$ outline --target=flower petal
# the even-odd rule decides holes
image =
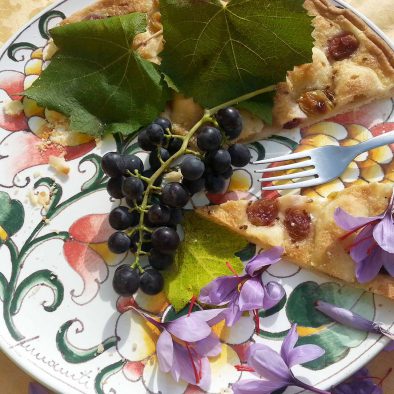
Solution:
[[[211,332],[211,327],[200,317],[196,316],[196,313],[193,313],[189,316],[184,316],[173,321],[168,323],[165,323],[165,327],[171,334],[180,339],[187,342],[195,342],[203,339],[209,336]]]
[[[162,372],[170,372],[173,362],[174,353],[172,337],[166,330],[164,330],[159,337],[156,348],[159,367]]]
[[[390,253],[394,253],[394,222],[392,214],[392,203],[390,203],[389,208],[386,213],[383,219],[374,227],[373,234],[374,238],[381,248]]]
[[[204,339],[193,343],[193,347],[198,354],[203,357],[215,357],[219,355],[221,351],[221,343],[218,337],[213,333],[211,333],[211,335]]]
[[[263,302],[265,294],[265,290],[260,277],[255,277],[246,281],[243,285],[240,293],[239,302],[239,307],[241,311],[249,311],[263,308]]]
[[[392,341],[386,346],[384,350],[387,351],[394,351],[394,340]]]
[[[234,393],[235,394],[269,394],[284,387],[284,385],[279,384],[275,382],[272,382],[268,380],[241,380],[240,382],[233,384],[232,388]]]
[[[245,269],[248,275],[253,276],[257,275],[258,271],[260,271],[263,267],[274,264],[280,261],[284,251],[283,247],[273,247],[255,256],[247,265]]]
[[[290,354],[291,352],[294,348],[298,340],[297,325],[298,324],[293,324],[285,338],[282,344],[280,352],[281,356],[286,364],[289,365]]]
[[[352,231],[378,219],[382,219],[383,215],[372,217],[357,217],[349,214],[341,208],[337,208],[334,213],[334,218],[337,225],[343,229],[348,231]]]
[[[325,354],[325,350],[317,345],[310,344],[306,345],[302,345],[296,347],[291,351],[286,363],[291,369],[294,365],[303,364],[312,361],[320,357]]]
[[[225,277],[220,277],[212,281],[208,285],[201,289],[199,297],[200,302],[207,304],[214,305],[218,305],[229,302],[232,297],[232,294],[237,288],[242,279],[238,277],[232,276],[223,276]]]
[[[377,276],[379,272],[382,267],[383,263],[378,256],[381,249],[377,247],[374,251],[371,252],[369,256],[364,259],[364,260],[357,264],[356,273],[357,280],[361,283],[366,283],[371,281]]]
[[[193,316],[206,322],[211,326],[218,323],[219,322],[224,318],[220,315],[222,315],[224,311],[224,309],[206,309],[208,310],[197,311],[193,313]],[[216,319],[219,318],[219,320]]]
[[[185,390],[188,385],[185,381],[176,382],[172,376],[172,375],[168,373],[164,373],[160,370],[156,356],[152,356],[146,363],[145,367],[143,371],[143,380],[144,384],[147,389],[146,391],[150,393],[160,393],[163,389],[164,386],[168,393],[175,394],[184,394]],[[133,390],[129,390],[130,394]]]
[[[276,282],[270,282],[265,285],[265,295],[263,301],[263,308],[266,310],[270,309],[279,303],[285,295],[285,291],[282,285]]]
[[[375,323],[347,309],[339,307],[335,305],[319,300],[316,304],[316,309],[318,310],[335,321],[340,323],[346,326],[354,328],[363,331],[378,333],[379,331],[377,328]]]
[[[351,247],[350,255],[354,262],[359,263],[369,256],[373,248],[376,243],[373,237],[373,231],[374,225],[368,225],[360,231],[355,238],[353,245],[355,245]]]
[[[224,317],[226,321],[226,323],[228,327],[232,327],[234,324],[238,322],[242,315],[242,310],[241,312],[238,303],[238,299],[237,297],[237,301],[232,302],[225,310],[224,313]]]
[[[175,380],[178,381],[181,379],[191,384],[199,386],[203,388],[209,388],[210,382],[210,367],[208,358],[204,357],[200,359],[192,354],[194,353],[189,353],[185,347],[175,342],[174,345],[174,363],[173,368],[171,371]],[[196,383],[195,369],[197,372],[201,372],[201,381]],[[193,369],[192,361],[195,364]]]
[[[289,368],[279,354],[269,347],[262,344],[253,344],[250,348],[250,352],[248,360],[248,365],[254,369],[258,374],[270,381],[283,387],[291,381],[291,376]]]

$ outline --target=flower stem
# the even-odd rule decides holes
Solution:
[[[177,152],[166,161],[162,163],[161,167],[157,170],[147,182],[147,186],[145,191],[143,200],[139,208],[141,213],[138,227],[136,229],[139,233],[139,240],[136,253],[135,254],[135,260],[131,267],[134,268],[138,268],[142,272],[144,271],[140,263],[140,257],[145,254],[142,251],[142,244],[143,232],[147,230],[144,224],[145,215],[147,208],[150,194],[158,189],[155,185],[156,181],[161,177],[172,164],[176,160],[183,155],[187,151],[190,140],[200,127],[203,124],[211,120],[211,115],[207,113],[193,126],[193,128],[184,136],[182,145],[178,152]]]
[[[206,113],[211,116],[213,115],[221,109],[231,106],[250,99],[262,94],[274,91],[276,89],[276,85],[270,85],[270,86],[254,91],[227,102],[208,110],[207,111]]]

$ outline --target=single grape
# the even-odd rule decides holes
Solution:
[[[153,123],[158,125],[161,126],[164,131],[170,130],[172,129],[172,125],[169,119],[162,117],[158,117]]]
[[[125,178],[121,176],[122,177],[110,178],[107,185],[107,190],[110,196],[117,199],[121,199],[125,196],[124,195],[122,191],[122,185]]]
[[[198,158],[194,156],[190,155],[186,155],[183,160],[180,166],[181,172],[184,178],[184,179],[191,180],[191,181],[199,179],[203,174],[205,170],[205,166],[203,162]]]
[[[112,228],[119,230],[125,230],[137,224],[139,216],[136,211],[131,212],[128,208],[123,206],[119,206],[111,211],[109,218],[109,222]]]
[[[225,192],[226,190],[227,181],[226,180],[223,176],[214,174],[207,174],[205,181],[205,187],[207,191],[207,192],[215,194],[220,194]]]
[[[198,130],[197,140],[197,144],[199,148],[203,151],[213,151],[219,149],[222,143],[222,136],[220,130],[214,127],[210,126],[203,126]]]
[[[164,129],[159,125],[155,123],[153,123],[147,127],[146,130],[147,135],[151,143],[155,145],[159,145],[163,142],[164,136]]]
[[[185,206],[188,202],[190,198],[190,196],[187,190],[183,185],[179,183],[173,182],[174,183],[169,183],[165,185],[162,189],[161,199],[162,203],[170,207],[175,208],[181,208]]]
[[[219,149],[219,150],[211,152],[209,152],[206,156],[206,161],[215,173],[220,174],[228,170],[231,166],[231,157],[228,151],[227,151],[223,149]]]
[[[175,154],[177,152],[181,149],[183,142],[183,140],[179,138],[171,138],[170,140],[167,148],[171,155]]]
[[[143,292],[148,295],[155,295],[159,293],[163,290],[164,284],[164,279],[161,273],[155,269],[151,268],[152,269],[146,269],[140,278],[140,287]]]
[[[171,225],[175,226],[179,224],[183,221],[183,213],[182,209],[178,208],[172,208],[171,211],[171,217],[169,223],[169,225]]]
[[[127,171],[128,171],[134,174],[136,170],[137,171],[141,174],[144,170],[144,166],[142,161],[138,156],[134,155],[122,155],[122,170],[124,175],[127,175]]]
[[[129,249],[131,245],[131,241],[129,237],[124,232],[118,231],[113,234],[112,234],[108,240],[108,247],[113,253],[117,254],[121,254],[129,250]]]
[[[160,168],[162,164],[159,158],[159,153],[163,162],[166,162],[170,157],[169,151],[165,149],[160,147],[159,149],[156,149],[151,152],[149,156],[149,163],[152,169],[156,171]]]
[[[204,177],[193,181],[190,181],[186,179],[183,179],[182,184],[186,187],[190,194],[190,195],[194,195],[195,194],[202,191],[205,187],[205,181]]]
[[[232,167],[230,166],[226,171],[220,174],[223,178],[228,179],[230,179],[233,174],[233,172],[234,172]]]
[[[164,254],[171,254],[175,252],[180,243],[180,239],[178,234],[174,229],[167,227],[160,227],[153,232],[152,237],[152,242],[153,248],[160,252]]]
[[[150,207],[147,216],[149,222],[156,226],[162,226],[166,224],[170,221],[171,217],[171,210],[167,206],[159,204],[155,204]]]
[[[233,166],[238,167],[245,167],[249,162],[251,158],[251,155],[249,150],[247,146],[242,144],[235,144],[231,146],[230,146],[228,150],[229,153],[231,157],[231,162]]]
[[[218,111],[215,117],[219,124],[219,125],[223,130],[228,138],[232,140],[240,136],[243,128],[243,123],[242,118],[238,110],[232,107],[228,107]]]
[[[144,185],[140,178],[133,177],[128,177],[130,178],[125,178],[122,185],[122,191],[124,195],[128,198],[132,200],[136,200],[140,199],[143,194],[144,190]]]
[[[122,296],[131,296],[137,292],[139,288],[140,284],[140,274],[138,269],[133,269],[128,265],[120,265],[116,270],[113,279],[113,287],[116,293]]]
[[[172,264],[174,260],[174,256],[172,255],[167,254],[163,254],[154,249],[152,249],[149,256],[149,262],[152,267],[158,270],[163,270],[167,268]]]
[[[151,151],[155,149],[156,147],[150,140],[147,133],[146,129],[145,129],[139,133],[138,140],[138,144],[143,150],[147,151]]]
[[[115,152],[107,152],[103,157],[101,161],[101,165],[103,170],[105,174],[112,178],[119,177],[123,174],[122,169],[122,157],[119,153]]]

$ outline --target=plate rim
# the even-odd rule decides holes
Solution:
[[[76,387],[68,385],[66,381],[54,377],[47,373],[46,370],[31,362],[24,362],[24,358],[12,349],[16,346],[10,344],[0,335],[0,351],[18,367],[33,379],[54,392],[61,393],[64,387],[59,387],[60,384],[67,386],[76,393],[86,394],[87,392],[79,390]],[[381,334],[356,360],[350,361],[342,369],[341,379],[334,384],[337,385],[346,380],[356,372],[363,367],[380,353],[381,353],[388,344],[390,340]],[[66,3],[74,0],[58,0],[44,8],[26,23],[21,26],[1,47],[0,60],[2,60],[8,49],[17,39],[23,32],[34,24],[46,13]],[[329,0],[330,2],[335,3],[351,11],[361,19],[381,37],[390,47],[394,52],[394,41],[385,33],[375,23],[344,0]],[[319,381],[315,387],[326,389],[332,387],[333,383],[330,383],[337,374],[337,372]],[[296,394],[305,393],[305,390],[294,391]],[[394,328],[394,322],[389,326]],[[92,3],[96,0],[88,0]],[[333,278],[336,281],[342,283]]]

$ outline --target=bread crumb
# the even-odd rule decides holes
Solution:
[[[58,50],[58,48],[55,44],[52,39],[50,39],[47,44],[44,48],[43,53],[43,60],[46,61],[51,60],[52,58]]]
[[[38,206],[38,195],[33,192],[35,191],[31,190],[28,195],[29,200],[32,206]]]
[[[180,171],[172,171],[164,175],[164,180],[169,183],[174,182],[181,182],[182,180],[182,175]]]
[[[43,217],[43,220],[46,225],[49,225],[50,223],[50,219],[49,219],[45,217]]]
[[[97,348],[97,354],[102,354],[104,351],[105,350],[103,344],[100,343]]]
[[[24,108],[22,102],[18,100],[9,100],[11,101],[7,101],[3,106],[3,110],[6,115],[12,116],[16,116],[20,115],[23,111]]]
[[[70,167],[69,166],[65,160],[64,157],[52,156],[53,155],[49,156],[49,165],[58,173],[64,175],[68,175],[70,171]]]

